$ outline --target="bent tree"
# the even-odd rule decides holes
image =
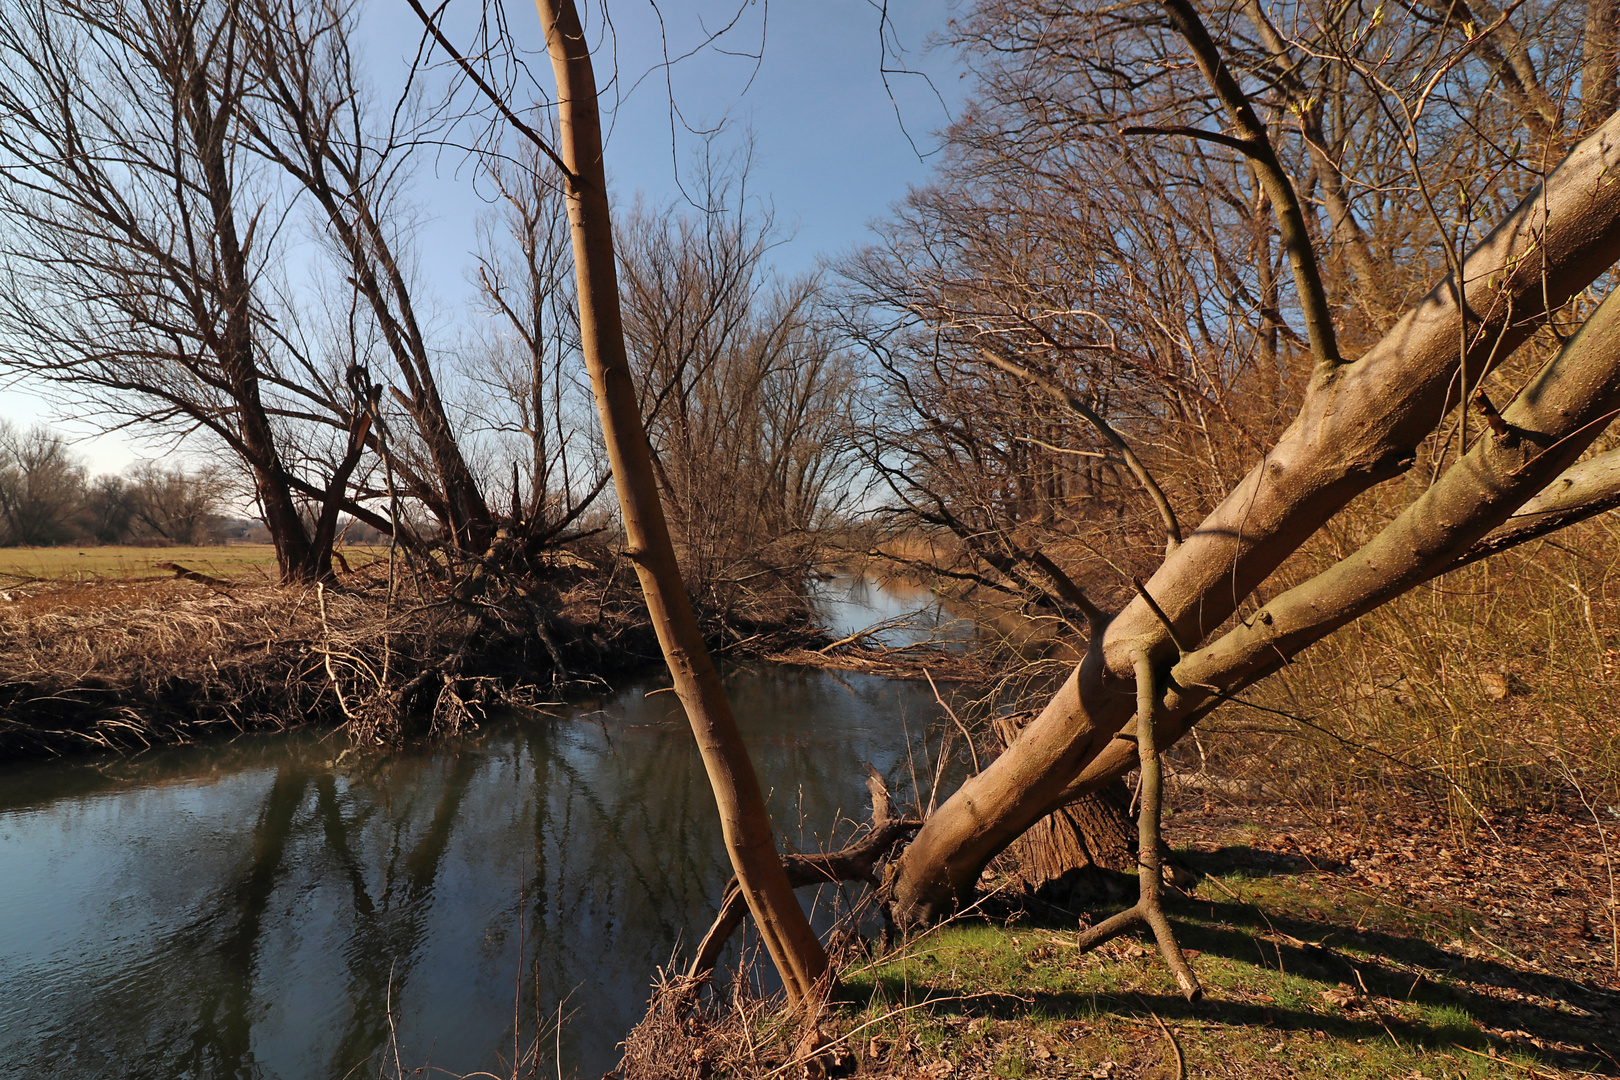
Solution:
[[[688,716],[719,810],[725,846],[759,932],[793,1002],[812,998],[827,968],[827,957],[798,903],[778,853],[760,786],[684,587],[660,499],[645,428],[626,353],[619,297],[595,80],[588,43],[572,0],[537,0],[558,89],[559,166],[564,176],[579,302],[581,347],[589,373],[618,495],[627,545],[676,691]]]
[[[1333,184],[1297,185],[1276,144],[1282,117],[1305,126],[1313,179],[1367,183],[1367,173],[1339,169],[1347,149],[1310,142],[1321,98],[1288,98],[1310,59],[1332,54],[1340,69],[1339,94],[1364,86],[1362,105],[1385,108],[1400,121],[1389,151],[1419,161],[1423,103],[1398,98],[1375,63],[1353,52],[1379,25],[1379,14],[1341,7],[1339,23],[1294,19],[1306,42],[1290,41],[1255,3],[1222,6],[1219,24],[1264,46],[1256,80],[1278,119],[1269,125],[1202,19],[1186,0],[1169,0],[1099,17],[1063,42],[1118,62],[1128,33],[1164,43],[1162,58],[1201,83],[1197,91],[1131,117],[1111,116],[1113,139],[1187,140],[1226,153],[1250,178],[1295,281],[1294,306],[1258,305],[1271,325],[1295,317],[1302,371],[1297,414],[1248,471],[1161,562],[1122,611],[1099,618],[1083,659],[1005,753],[969,781],[930,818],[900,859],[890,885],[893,912],[904,925],[924,925],[958,908],[990,860],[1042,817],[1136,766],[1137,655],[1152,674],[1158,744],[1166,747],[1216,708],[1330,633],[1438,574],[1616,505],[1613,451],[1581,462],[1620,410],[1620,299],[1593,305],[1589,292],[1620,258],[1620,119],[1583,114],[1575,127],[1540,128],[1537,148],[1517,160],[1523,199],[1464,255],[1446,249],[1450,272],[1398,318],[1369,320],[1384,331],[1355,356],[1339,338],[1321,250],[1336,236],[1340,260],[1357,223],[1351,201],[1322,197],[1332,223],[1325,229],[1306,216],[1301,190],[1329,191]],[[1460,448],[1422,493],[1360,548],[1264,602],[1252,599],[1284,562],[1361,493],[1406,473],[1438,428],[1447,423]],[[1425,93],[1454,71],[1466,71],[1491,91],[1521,47],[1505,45],[1506,16],[1480,21],[1449,47],[1439,28],[1427,32],[1427,55],[1440,58]],[[1554,317],[1580,324],[1498,410],[1481,386]],[[1059,347],[1026,326],[1022,333],[980,334],[978,347],[1000,353],[990,362],[1044,378]],[[1039,5],[985,4],[1010,17],[1027,17],[1030,38],[1060,17]],[[1403,197],[1424,200],[1437,221],[1432,194],[1417,167]],[[1526,163],[1555,160],[1574,144],[1538,185]],[[1594,80],[1587,100],[1610,100]]]

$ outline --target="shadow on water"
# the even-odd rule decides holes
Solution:
[[[395,1017],[401,1062],[463,1072],[493,1068],[512,1051],[515,1006],[527,1018],[573,1012],[562,1039],[564,1069],[595,1076],[616,1062],[615,1043],[640,1015],[652,971],[705,928],[728,871],[711,798],[677,701],[652,682],[579,705],[562,718],[508,718],[459,743],[337,763],[340,743],[304,734],[150,753],[135,760],[16,767],[0,785],[0,1060],[17,1075],[76,1077],[335,1077],[375,1075]],[[938,710],[927,687],[857,676],[764,667],[729,674],[736,709],[787,844],[809,849],[840,840],[865,814],[864,764],[870,760],[906,798],[921,767],[921,735]]]

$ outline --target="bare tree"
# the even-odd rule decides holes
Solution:
[[[231,450],[251,472],[284,580],[308,580],[330,572],[330,549],[313,542],[300,513],[298,494],[332,502],[342,495],[297,476],[283,454],[286,380],[276,376],[278,344],[267,328],[263,283],[284,213],[241,151],[243,109],[257,77],[246,55],[240,9],[199,0],[30,0],[7,8],[0,22],[0,197],[6,266],[0,281],[0,321],[10,342],[5,365],[37,376],[106,416],[112,426],[141,425],[177,436],[203,431]]]
[[[1218,8],[1219,42],[1186,0],[1092,12],[987,2],[964,25],[990,63],[1020,74],[1028,103],[1064,121],[1051,127],[1052,145],[1193,142],[1257,195],[1230,203],[1265,210],[1256,220],[1273,235],[1271,271],[1295,287],[1246,308],[1257,316],[1242,337],[1263,349],[1272,325],[1293,347],[1279,373],[1299,403],[1294,419],[1114,614],[1087,601],[1092,628],[1085,658],[1011,747],[938,809],[900,860],[890,890],[896,916],[910,925],[935,919],[966,898],[987,861],[1045,814],[1137,765],[1137,742],[1167,746],[1201,718],[1333,630],[1454,566],[1615,503],[1607,455],[1579,463],[1620,408],[1620,302],[1586,296],[1620,256],[1620,193],[1604,179],[1620,164],[1620,118],[1599,123],[1537,184],[1542,162],[1572,140],[1575,109],[1544,109],[1529,81],[1567,105],[1558,73],[1533,72],[1513,18],[1536,18],[1540,32],[1583,32],[1580,7],[1554,4],[1482,16],[1466,34],[1437,38],[1378,21],[1354,4],[1329,14],[1301,5],[1264,17],[1254,5]],[[1251,599],[1285,561],[1360,494],[1406,472],[1422,455],[1434,480],[1356,551],[1265,600]],[[1021,382],[1088,399],[1089,386],[1061,384],[1064,339],[1048,340],[1029,325],[981,326],[985,362]],[[1284,125],[1294,91],[1274,66],[1281,55],[1300,58],[1291,75],[1357,91],[1326,103],[1355,122],[1333,132],[1325,160]],[[1374,262],[1396,270],[1377,283],[1357,279],[1354,258],[1325,273],[1354,237],[1342,211],[1355,218]],[[1228,314],[1239,296],[1261,296],[1259,269],[1240,275],[1243,293],[1187,310],[1190,321]],[[1343,203],[1307,201],[1299,177],[1336,169]],[[1410,297],[1424,275],[1442,278],[1391,322],[1375,298]],[[1484,134],[1520,130],[1532,154]],[[1156,251],[1121,252],[1154,273]],[[1466,193],[1440,211],[1442,184]],[[1520,524],[1513,515],[1534,498],[1537,516]],[[1334,291],[1360,307],[1333,307]],[[1197,261],[1216,267],[1213,247]],[[1580,57],[1580,48],[1541,54]]]
[[[626,339],[660,484],[686,581],[694,593],[724,607],[730,584],[776,571],[800,579],[805,571],[803,538],[819,527],[841,498],[849,465],[846,404],[855,384],[854,364],[825,324],[818,279],[774,280],[763,264],[772,242],[769,219],[754,219],[745,202],[746,161],[736,181],[711,159],[698,173],[706,211],[690,216],[638,206],[624,217],[619,255],[625,302]]]
[[[417,131],[398,129],[403,110],[395,108],[389,121],[375,121],[357,74],[350,41],[354,17],[349,5],[305,5],[272,0],[257,0],[248,6],[253,31],[242,48],[258,79],[249,108],[243,110],[244,143],[290,178],[309,202],[354,294],[350,319],[363,321],[375,337],[395,379],[386,390],[405,415],[414,443],[407,445],[399,429],[391,443],[371,439],[370,448],[389,457],[391,470],[442,524],[454,547],[474,556],[484,555],[495,535],[494,516],[461,446],[439,382],[438,365],[418,312],[404,258],[399,200]],[[365,404],[370,388],[370,365],[362,365],[368,385],[348,403],[334,393],[324,402],[327,415],[341,415],[351,427],[376,408]],[[304,385],[341,382],[318,374],[314,360],[306,361]]]
[[[133,516],[128,499],[128,484],[122,476],[108,473],[97,476],[89,483],[85,495],[83,517],[85,529],[93,543],[108,545],[118,543],[127,537]]]
[[[9,545],[34,546],[57,544],[77,534],[77,519],[83,505],[86,482],[85,471],[60,437],[42,426],[21,430],[0,420],[0,540]]]
[[[209,538],[218,519],[218,510],[231,489],[230,478],[224,470],[204,465],[190,469],[180,466],[166,467],[156,462],[144,462],[127,469],[127,481],[120,494],[132,520],[151,534],[178,545],[196,545]]]
[[[477,257],[476,280],[492,327],[467,364],[467,378],[489,391],[477,413],[482,424],[503,440],[494,453],[510,456],[512,478],[505,499],[509,506],[506,525],[519,560],[532,560],[547,547],[568,540],[611,480],[588,436],[588,387],[578,386],[579,331],[567,213],[563,193],[532,144],[517,148],[515,163],[493,153],[482,156],[480,166],[498,194],[496,213],[486,220]]]

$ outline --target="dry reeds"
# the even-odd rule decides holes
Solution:
[[[485,705],[511,696],[469,651],[469,643],[489,640],[491,619],[442,603],[393,606],[377,577],[361,575],[337,589],[171,580],[85,583],[35,582],[0,593],[0,758],[104,749],[126,751],[195,740],[210,735],[281,729],[311,722],[344,723],[355,740],[370,743],[398,739],[416,714],[426,715],[430,728],[453,731]]]
[[[1489,812],[1551,807],[1571,792],[1568,773],[1609,804],[1620,800],[1620,732],[1612,720],[1620,709],[1616,662],[1620,640],[1620,555],[1616,524],[1599,519],[1528,550],[1514,551],[1440,578],[1342,630],[1205,722],[1176,752],[1188,775],[1181,784],[1209,797],[1263,799],[1370,814],[1392,801],[1427,800],[1462,838]]]

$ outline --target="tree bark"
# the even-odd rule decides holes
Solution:
[[[1135,825],[1131,812],[1129,791],[1120,779],[1053,811],[1016,839],[1007,849],[1017,863],[1014,872],[1027,892],[1067,908],[1105,898],[1107,887],[1098,871],[1123,871],[1135,863]],[[1004,753],[1016,738],[1029,714],[1021,714],[997,719],[992,727]]]
[[[536,0],[558,86],[559,151],[567,176],[567,199],[579,301],[581,341],[619,499],[628,546],[673,683],[690,723],[717,802],[727,852],[761,937],[782,978],[791,1002],[805,1002],[818,994],[827,969],[827,956],[809,925],[778,854],[761,790],[680,576],[658,492],[647,439],[625,351],[595,83],[589,49],[572,0]]]
[[[282,583],[309,582],[323,576],[303,520],[293,500],[288,476],[260,395],[260,374],[255,352],[251,286],[246,248],[236,227],[236,197],[227,160],[233,115],[240,106],[241,87],[228,82],[219,88],[218,98],[210,94],[210,77],[200,57],[193,25],[176,11],[174,25],[180,36],[173,85],[176,106],[183,113],[206,189],[218,254],[218,299],[223,315],[222,328],[200,310],[198,323],[216,353],[237,415],[237,435],[254,477],[254,485],[276,553]],[[239,78],[228,62],[222,65],[226,79]]]

